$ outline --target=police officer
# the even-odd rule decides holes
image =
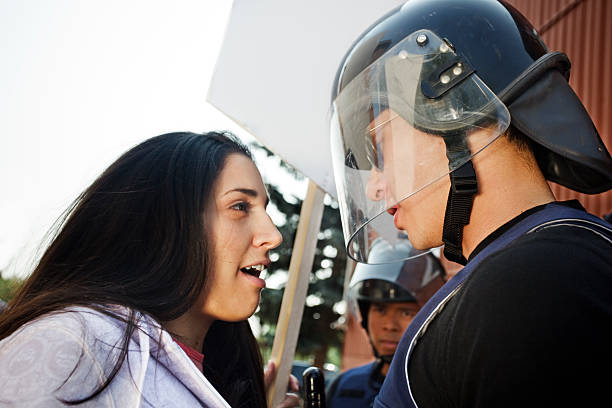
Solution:
[[[612,227],[605,221],[586,212],[577,201],[557,202],[546,180],[550,180],[582,193],[601,193],[612,188],[612,160],[583,105],[568,84],[570,63],[565,53],[549,52],[534,27],[510,5],[498,0],[411,0],[374,23],[354,43],[339,66],[333,91],[331,134],[333,163],[348,254],[358,262],[367,262],[374,239],[384,239],[394,246],[408,239],[414,247],[423,250],[443,245],[445,256],[466,266],[443,286],[417,314],[400,342],[375,407],[458,407],[593,406],[609,398],[608,391],[612,358]],[[609,48],[592,52],[611,52]]]
[[[445,271],[437,257],[428,252],[411,262],[404,261],[384,264],[357,264],[351,280],[348,298],[354,312],[368,336],[376,361],[350,369],[340,375],[331,383],[327,392],[327,407],[332,408],[348,408],[371,407],[386,375],[397,346],[405,330],[421,307],[444,283]],[[409,257],[418,253],[404,243],[393,248],[385,241],[379,240],[370,253],[370,261],[375,263],[395,260],[404,257]]]

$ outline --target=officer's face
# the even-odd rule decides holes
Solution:
[[[425,133],[413,127],[391,110],[385,110],[370,125],[377,156],[381,158],[371,172],[366,191],[369,198],[374,201],[384,200],[393,215],[396,227],[407,232],[412,243],[418,249],[427,249],[441,245],[442,227],[446,200],[450,185],[448,175],[448,163],[445,146],[441,137]]]
[[[373,345],[379,355],[392,355],[395,351],[400,340],[404,332],[420,308],[415,302],[393,302],[391,303],[371,303],[368,313],[368,331]]]

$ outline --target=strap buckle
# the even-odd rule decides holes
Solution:
[[[450,173],[451,184],[451,188],[454,193],[465,194],[474,194],[478,192],[478,184],[475,176],[475,172],[471,159],[461,166]]]

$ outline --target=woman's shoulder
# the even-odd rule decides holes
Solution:
[[[21,349],[25,343],[32,343],[29,339],[34,339],[33,343],[37,343],[36,339],[42,339],[46,342],[56,339],[75,348],[86,348],[96,343],[114,344],[124,336],[127,321],[133,313],[138,329],[150,332],[157,332],[159,326],[149,316],[131,310],[122,306],[111,305],[102,307],[72,306],[45,314],[25,324],[8,337],[0,341],[0,355],[16,348]]]
[[[57,405],[56,396],[75,397],[84,397],[98,385],[104,374],[105,357],[96,354],[88,337],[103,328],[98,323],[104,319],[91,308],[69,308],[42,316],[24,325],[10,336],[0,341],[0,388],[4,397],[8,400],[26,404],[43,404]]]
[[[74,306],[46,314],[24,325],[8,337],[0,341],[0,387],[4,399],[23,405],[57,406],[59,396],[70,399],[86,397],[103,383],[120,357],[127,326],[125,321],[133,317],[137,327],[129,343],[130,359],[130,368],[134,374],[146,368],[139,359],[134,359],[142,350],[151,348],[147,339],[158,327],[150,317],[121,306],[88,307]],[[106,392],[94,401],[102,405],[110,404],[113,398],[122,398],[125,390],[134,391],[134,380],[121,369],[110,388],[114,392]]]
[[[41,333],[46,333],[50,336],[59,336],[63,335],[69,338],[81,338],[93,329],[96,331],[105,331],[109,330],[113,331],[113,326],[117,326],[112,318],[93,308],[81,306],[73,306],[63,309],[47,313],[31,321],[26,323],[5,339],[0,344],[11,343],[13,338],[34,337]]]
[[[80,338],[84,334],[87,323],[89,314],[96,312],[92,309],[80,307],[78,308],[70,308],[54,311],[38,317],[28,322],[23,325],[9,336],[0,342],[1,347],[5,349],[9,344],[22,342],[20,339],[29,338],[35,338],[41,335],[45,337],[50,336],[66,336],[67,339],[74,338]]]

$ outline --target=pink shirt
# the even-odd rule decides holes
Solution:
[[[191,347],[184,344],[179,341],[175,338],[172,339],[183,349],[183,350],[201,372],[203,369],[203,363],[204,355]]]

